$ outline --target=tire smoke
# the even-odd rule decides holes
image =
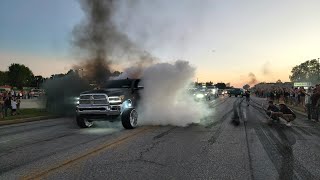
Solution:
[[[194,98],[192,94],[188,94],[187,89],[190,85],[195,74],[195,67],[190,66],[189,62],[180,60],[172,64],[168,63],[160,63],[152,65],[143,71],[142,84],[145,87],[141,93],[141,100],[139,108],[140,124],[145,125],[163,125],[186,126],[193,123],[199,123],[202,118],[207,116],[209,112],[207,105],[203,102],[195,102]]]

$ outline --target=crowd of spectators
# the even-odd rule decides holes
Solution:
[[[267,89],[256,89],[255,93],[257,97],[267,98],[268,100],[273,101],[276,103],[283,101],[288,105],[302,109],[308,114],[308,119],[315,121],[319,121],[320,101],[320,84],[319,84],[314,87],[307,87],[309,88],[299,87],[285,88],[275,87]]]
[[[6,117],[10,115],[13,116],[20,113],[20,108],[21,100],[23,97],[21,94],[17,93],[12,90],[12,91],[5,92],[0,94],[0,119],[4,119]]]

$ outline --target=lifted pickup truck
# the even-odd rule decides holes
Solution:
[[[104,88],[97,90],[93,90],[84,92],[80,94],[79,100],[78,104],[76,108],[76,120],[78,125],[82,128],[88,128],[92,126],[94,121],[121,121],[124,128],[128,129],[132,129],[136,127],[138,122],[138,114],[136,110],[137,105],[139,100],[139,90],[144,87],[139,86],[140,79],[126,79],[124,80],[110,80]]]

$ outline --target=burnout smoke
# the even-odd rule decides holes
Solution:
[[[123,33],[116,28],[115,22],[113,19],[113,15],[117,9],[117,3],[113,0],[79,0],[82,9],[85,14],[85,18],[79,24],[74,27],[73,32],[72,44],[85,62],[81,65],[87,79],[101,85],[108,80],[112,73],[111,67],[115,64],[127,64],[128,67],[136,64],[140,65],[146,63],[153,62],[153,57],[148,53],[142,50]]]
[[[140,123],[144,125],[163,125],[186,126],[192,123],[200,123],[201,118],[207,116],[209,111],[204,103],[197,102],[193,99],[193,95],[187,93],[187,89],[190,85],[195,73],[195,68],[191,67],[187,61],[177,61],[173,64],[165,63],[160,63],[152,65],[146,69],[143,74],[142,82],[144,89],[142,92],[141,106],[139,107],[140,119]]]
[[[45,89],[47,100],[47,104],[46,106],[48,111],[58,114],[63,115],[71,115],[75,113],[74,109],[75,99],[72,98],[78,97],[81,92],[86,90],[90,88],[89,83],[80,78],[77,73],[73,72],[71,72],[61,77],[56,77],[49,79],[43,84],[43,88]]]
[[[251,71],[248,76],[250,80],[249,80],[248,84],[251,85],[256,84],[258,82],[256,77],[255,74],[254,75]]]

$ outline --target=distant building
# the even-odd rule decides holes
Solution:
[[[5,91],[9,91],[13,88],[12,87],[8,85],[3,85],[5,86],[0,86],[0,89]]]
[[[267,90],[265,89],[281,88],[288,88],[286,89],[292,88],[294,87],[294,83],[292,82],[285,82],[283,83],[261,83],[257,84],[252,88],[255,89],[263,89]]]

